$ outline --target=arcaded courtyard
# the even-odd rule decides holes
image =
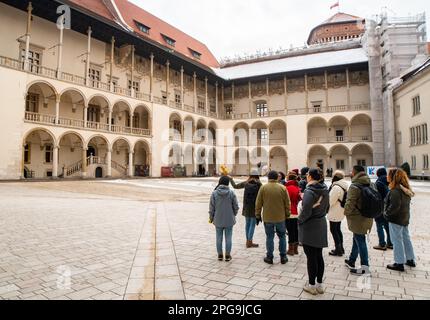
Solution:
[[[257,227],[255,241],[261,245],[258,249],[245,249],[244,220],[240,215],[234,233],[233,262],[217,262],[216,256],[214,227],[208,223],[208,198],[216,183],[216,179],[202,179],[173,179],[155,180],[0,183],[0,299],[118,299],[239,299],[430,299],[430,250],[429,217],[430,183],[422,182],[412,183],[417,194],[413,202],[411,232],[417,256],[418,267],[402,274],[386,270],[385,265],[392,262],[392,251],[381,252],[370,249],[371,278],[358,278],[349,274],[341,258],[330,257],[325,249],[327,294],[314,297],[303,292],[302,288],[306,281],[306,260],[304,254],[290,258],[290,262],[283,267],[277,259],[272,267],[262,262],[265,254],[264,227]],[[351,235],[345,228],[346,222],[344,226],[348,252],[351,244]],[[375,228],[370,238],[371,246],[378,244]],[[243,192],[237,192],[241,202]]]

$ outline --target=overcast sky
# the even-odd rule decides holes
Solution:
[[[141,7],[206,44],[218,59],[228,56],[232,57],[237,54],[254,53],[258,50],[266,51],[270,48],[275,49],[304,45],[312,28],[336,13],[338,8],[330,10],[330,6],[338,0],[315,0],[311,1],[303,0],[130,0]],[[394,16],[406,16],[426,12],[427,17],[430,13],[430,0],[340,0],[340,11],[366,18],[378,14],[383,10]],[[430,35],[430,23],[427,23],[427,34]]]

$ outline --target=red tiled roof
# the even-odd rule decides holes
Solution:
[[[322,23],[323,24],[335,23],[344,22],[351,22],[359,20],[363,20],[363,18],[356,16],[340,12],[338,13],[337,13]]]
[[[114,20],[114,18],[108,9],[103,2],[103,0],[69,0],[73,3],[79,6],[95,13],[100,16],[101,16],[110,20]]]
[[[169,49],[177,52],[206,66],[218,68],[219,64],[217,60],[207,47],[206,45],[167,23],[139,7],[131,3],[127,0],[114,0],[115,3],[122,17],[127,25],[132,28],[134,32],[140,36],[148,38],[159,43]],[[112,21],[120,22],[112,14],[102,0],[69,0],[79,6],[87,9],[99,15]],[[135,22],[137,21],[150,28],[149,34],[140,31]],[[175,47],[169,46],[165,41],[163,35],[175,40]],[[196,52],[200,54],[200,59],[193,57],[192,51]]]

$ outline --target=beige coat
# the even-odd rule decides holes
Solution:
[[[345,217],[344,212],[344,208],[341,207],[341,202],[344,196],[345,190],[347,191],[349,187],[348,182],[343,179],[333,183],[333,186],[330,192],[329,200],[330,206],[327,218],[331,222],[342,222]]]

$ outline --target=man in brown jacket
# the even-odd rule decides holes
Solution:
[[[264,261],[269,264],[273,264],[274,240],[275,231],[279,239],[279,248],[282,265],[288,262],[287,254],[286,235],[286,221],[290,216],[290,199],[287,191],[285,187],[278,183],[278,172],[272,170],[268,175],[269,183],[261,187],[258,194],[256,202],[256,217],[259,222],[264,221],[266,236],[266,246],[267,254]]]

